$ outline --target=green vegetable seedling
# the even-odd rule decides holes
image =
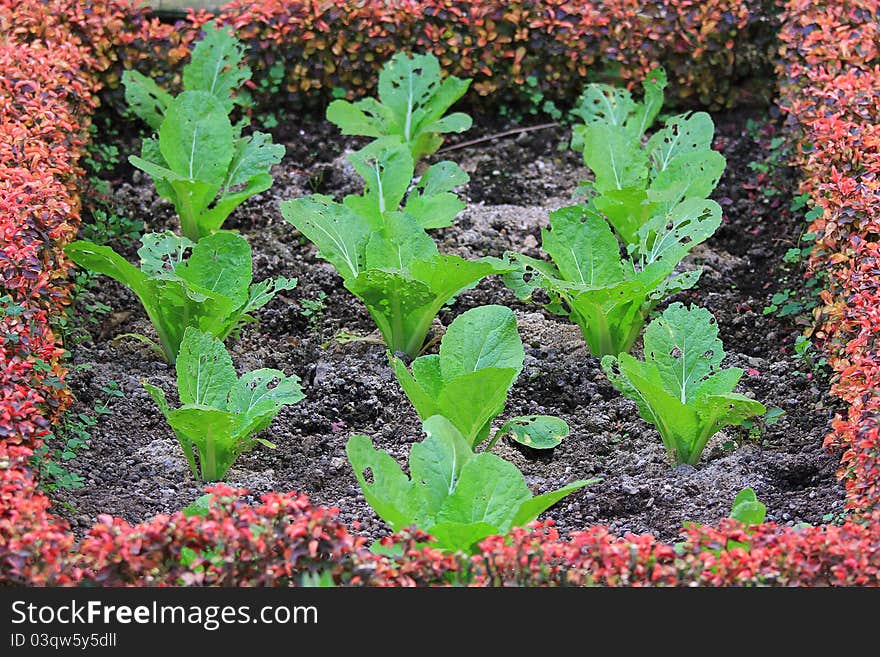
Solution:
[[[569,206],[550,213],[550,229],[542,230],[542,249],[553,259],[551,263],[518,254],[512,256],[518,270],[505,276],[505,281],[521,300],[529,301],[537,289],[544,289],[551,297],[545,308],[557,314],[566,315],[578,325],[592,353],[597,356],[614,355],[631,350],[653,308],[665,298],[694,286],[700,277],[701,269],[675,273],[675,269],[692,248],[710,237],[721,223],[721,208],[713,200],[689,198],[666,213],[654,216],[639,229],[639,242],[631,247],[629,255],[621,257],[619,244],[605,219],[590,206]]]
[[[318,247],[320,257],[331,263],[343,278],[344,286],[364,302],[390,350],[413,358],[420,352],[432,323],[441,307],[462,291],[475,285],[485,276],[511,271],[511,266],[497,259],[487,258],[471,261],[455,256],[441,255],[426,229],[447,225],[463,206],[450,190],[468,178],[453,163],[440,163],[428,169],[418,187],[403,200],[412,177],[412,159],[407,150],[398,140],[389,138],[377,141],[351,156],[351,160],[366,182],[364,194],[347,196],[342,204],[327,196],[315,195],[281,202],[282,216]]]
[[[408,477],[390,454],[375,449],[367,436],[351,436],[345,449],[366,499],[379,516],[395,531],[414,526],[431,534],[437,541],[431,545],[442,550],[472,552],[478,542],[489,536],[507,533],[512,527],[525,525],[565,496],[598,480],[578,480],[550,493],[533,496],[517,466],[487,452],[476,454],[452,423],[442,416],[433,416],[424,422],[425,441],[411,446]],[[366,478],[369,470],[371,481]]]
[[[182,406],[172,410],[162,389],[145,382],[144,387],[154,399],[175,433],[195,478],[207,481],[216,481],[222,479],[238,456],[259,444],[274,448],[272,443],[255,435],[268,427],[283,405],[295,404],[304,398],[298,378],[274,369],[261,369],[249,372],[238,378],[231,359],[221,341],[193,328],[187,328],[176,365],[178,393]]]
[[[590,208],[605,217],[626,245],[634,245],[640,241],[640,228],[658,214],[668,214],[687,199],[706,199],[715,188],[726,166],[725,158],[711,147],[715,126],[706,112],[676,115],[666,121],[664,126],[645,141],[643,137],[652,125],[663,104],[663,91],[667,83],[665,71],[658,69],[650,72],[643,85],[644,97],[641,102],[634,101],[629,91],[602,84],[588,84],[572,114],[585,122],[573,128],[572,148],[583,151],[585,163],[594,174],[594,181],[582,184],[578,191],[587,195]]]
[[[730,517],[748,526],[762,524],[766,517],[766,505],[758,500],[755,491],[751,488],[745,488],[739,492],[736,496],[731,509]]]
[[[133,70],[125,71],[122,79],[128,104],[159,136],[143,140],[141,156],[131,156],[128,161],[152,177],[158,194],[173,204],[180,220],[182,232],[191,240],[196,241],[219,230],[232,211],[251,196],[269,189],[273,182],[269,171],[271,166],[280,162],[284,154],[284,146],[272,143],[271,135],[257,131],[242,137],[243,124],[231,124],[229,116],[238,100],[231,95],[251,78],[251,71],[243,62],[244,51],[240,42],[225,29],[210,24],[205,26],[205,37],[195,45],[190,63],[183,69],[183,92],[175,97],[163,90],[151,79]]]
[[[493,419],[503,412],[509,390],[523,368],[524,352],[514,313],[508,308],[495,304],[470,309],[452,322],[441,341],[439,354],[422,356],[413,360],[410,371],[401,358],[389,354],[391,364],[400,383],[421,418],[425,420],[434,415],[442,415],[450,421],[474,450],[489,438]],[[516,441],[533,448],[542,449],[556,447],[569,432],[568,425],[558,417],[534,415],[510,419],[498,430],[486,449],[490,448],[500,436],[509,435]]]
[[[612,383],[623,395],[636,402],[642,418],[657,427],[672,464],[697,464],[708,440],[725,426],[740,425],[748,419],[767,412],[763,404],[733,391],[743,374],[740,368],[720,368],[725,355],[715,319],[708,310],[696,307],[686,308],[681,303],[673,303],[660,316],[649,324],[644,337],[644,362],[624,353],[617,356],[604,356],[602,366]]]
[[[294,288],[297,280],[281,277],[252,284],[252,263],[251,250],[246,240],[235,233],[221,232],[209,236],[195,244],[186,238],[167,232],[145,235],[138,253],[141,259],[140,268],[133,266],[111,248],[86,241],[76,241],[66,247],[67,256],[78,265],[92,271],[109,276],[131,289],[140,300],[158,336],[159,346],[144,336],[135,336],[153,346],[169,363],[175,363],[186,327],[196,327],[223,341],[241,322],[253,321],[249,313],[262,307],[280,291]]]
[[[333,101],[328,107],[326,118],[340,128],[343,134],[373,137],[396,136],[405,144],[414,160],[435,152],[443,142],[442,133],[463,132],[471,128],[471,118],[466,114],[458,112],[443,116],[446,112],[468,89],[471,81],[449,76],[443,81],[437,58],[432,54],[410,56],[405,53],[397,53],[383,68],[379,76],[379,99],[366,98],[353,103],[340,99]]]

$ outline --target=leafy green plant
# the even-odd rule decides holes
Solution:
[[[731,509],[730,517],[748,526],[762,524],[766,517],[766,505],[758,501],[755,491],[751,488],[745,488],[739,492],[736,496]]]
[[[143,386],[153,398],[174,431],[195,478],[207,481],[222,479],[237,457],[260,444],[274,449],[274,444],[255,435],[267,428],[283,406],[297,403],[304,398],[298,378],[274,369],[260,369],[249,372],[238,378],[231,359],[222,342],[208,334],[191,327],[186,329],[176,364],[177,384],[181,407],[173,409],[169,406],[164,391],[144,381]]]
[[[225,29],[207,24],[204,38],[195,45],[190,63],[183,69],[183,92],[175,97],[163,90],[151,79],[133,70],[126,71],[123,76],[126,98],[131,109],[157,133],[159,137],[143,139],[141,156],[131,156],[128,161],[152,177],[159,195],[173,204],[180,218],[182,233],[195,242],[219,230],[232,211],[250,197],[268,189],[273,181],[269,171],[271,166],[281,161],[285,148],[272,142],[271,135],[257,131],[242,137],[243,123],[232,124],[228,116],[240,101],[232,94],[250,80],[251,71],[243,62],[243,45]]]
[[[423,423],[426,440],[411,447],[409,462],[409,478],[390,454],[375,449],[368,436],[352,436],[347,443],[346,451],[365,498],[380,517],[395,531],[414,526],[431,534],[437,540],[432,546],[445,550],[471,552],[476,544],[487,536],[507,533],[512,527],[526,525],[561,498],[597,480],[578,480],[554,491],[533,497],[522,474],[516,466],[488,452],[476,454],[452,423],[442,416],[433,416]]]
[[[714,318],[709,311],[697,307],[685,308],[681,303],[674,303],[649,325],[644,336],[644,362],[624,353],[617,356],[604,356],[602,366],[612,383],[623,395],[636,402],[642,418],[658,429],[671,462],[675,464],[696,464],[708,440],[725,426],[743,424],[747,419],[767,412],[763,404],[733,391],[743,374],[740,368],[720,368],[725,355]]]
[[[442,80],[439,62],[433,54],[416,55],[410,56],[405,53],[397,53],[383,68],[379,75],[378,98],[366,98],[353,103],[338,98],[328,106],[326,118],[340,128],[343,134],[373,137],[396,136],[406,145],[414,161],[435,152],[443,142],[442,133],[463,132],[471,128],[471,118],[466,114],[458,112],[443,116],[447,111],[468,89],[471,81],[449,76]]]
[[[233,232],[218,232],[194,244],[189,239],[167,232],[144,235],[139,252],[140,268],[133,266],[111,248],[86,241],[76,241],[66,247],[67,256],[81,267],[113,278],[129,288],[137,295],[153,325],[159,340],[159,346],[144,336],[135,336],[153,346],[169,362],[175,362],[185,329],[191,325],[223,340],[242,322],[253,321],[249,313],[260,308],[270,301],[277,292],[294,288],[297,280],[282,277],[251,284],[252,274],[251,250],[246,240]]]
[[[460,292],[473,286],[490,274],[507,272],[511,267],[497,259],[485,258],[473,261],[439,253],[435,243],[425,230],[448,225],[463,205],[450,190],[468,179],[455,164],[444,162],[436,164],[427,170],[414,190],[406,195],[412,176],[412,159],[407,148],[396,139],[380,139],[352,155],[350,159],[366,183],[363,194],[346,196],[342,204],[325,195],[315,195],[281,202],[282,215],[318,248],[320,257],[331,263],[342,277],[345,287],[364,302],[390,350],[414,357],[419,353],[432,323],[440,308]]]
[[[565,207],[550,213],[550,229],[542,230],[542,248],[553,259],[551,263],[517,254],[512,257],[519,268],[505,277],[506,282],[522,301],[531,300],[536,290],[543,289],[551,297],[545,307],[556,314],[565,315],[578,325],[592,353],[599,356],[628,352],[639,335],[650,312],[661,301],[675,293],[694,287],[702,270],[675,273],[675,269],[692,248],[712,235],[721,223],[721,208],[713,200],[689,198],[666,213],[656,215],[638,229],[638,242],[630,247],[628,256],[621,257],[619,244],[605,219],[590,205]]]
[[[401,358],[389,354],[392,367],[400,383],[422,420],[439,414],[450,421],[474,450],[489,438],[493,419],[503,412],[509,390],[523,368],[524,350],[518,333],[515,315],[508,307],[488,305],[472,309],[457,317],[450,325],[441,341],[439,354],[425,355],[415,359],[409,370]],[[510,435],[514,440],[538,449],[555,447],[568,433],[568,425],[560,418],[544,416],[515,417],[503,425],[489,444],[487,451],[501,435]]]
[[[606,218],[623,241],[630,246],[640,241],[640,228],[657,216],[675,212],[676,206],[690,199],[706,199],[714,189],[726,166],[725,158],[711,148],[715,124],[706,112],[673,116],[647,140],[643,139],[662,107],[667,79],[662,68],[649,73],[643,85],[644,97],[641,102],[635,102],[628,90],[601,84],[591,84],[586,87],[572,114],[585,122],[573,128],[572,148],[583,151],[585,163],[594,174],[594,181],[582,184],[578,191],[587,195],[587,206]]]
[[[92,213],[90,221],[84,221],[81,226],[84,239],[100,244],[108,244],[114,241],[128,244],[136,242],[140,237],[144,229],[144,222],[118,215],[114,212],[101,208],[95,208]]]
[[[304,298],[299,301],[300,309],[300,315],[307,320],[310,330],[315,331],[320,324],[326,309],[326,292],[320,291],[313,299]]]

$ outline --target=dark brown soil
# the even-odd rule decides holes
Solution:
[[[839,459],[820,447],[833,413],[826,383],[814,380],[792,357],[792,344],[801,327],[761,311],[777,288],[781,256],[801,231],[801,220],[787,211],[794,183],[788,171],[778,169],[770,180],[760,180],[747,163],[767,156],[767,138],[756,141],[745,134],[745,120],[765,116],[765,110],[717,116],[718,146],[728,158],[728,169],[715,195],[725,209],[725,225],[690,260],[706,267],[699,288],[679,299],[704,305],[717,315],[730,364],[749,370],[740,390],[787,412],[777,424],[763,428],[757,438],[737,427],[716,435],[698,466],[669,469],[658,433],[638,417],[634,404],[617,394],[586,350],[577,327],[536,307],[519,304],[497,279],[464,294],[439,317],[444,326],[463,310],[486,303],[508,304],[515,309],[526,349],[525,369],[510,395],[507,414],[555,413],[571,424],[571,437],[549,454],[507,444],[497,444],[494,451],[520,466],[535,494],[579,478],[600,477],[604,480],[569,497],[548,512],[562,530],[573,532],[601,522],[618,532],[652,532],[664,540],[675,540],[683,521],[714,523],[728,514],[735,493],[750,485],[768,508],[768,519],[787,524],[821,522],[823,515],[841,511],[843,490],[833,474]],[[410,444],[421,439],[418,417],[396,383],[381,345],[368,341],[339,343],[333,339],[341,330],[368,337],[375,329],[362,305],[341,287],[339,276],[280,217],[278,201],[318,191],[340,195],[358,189],[357,179],[341,154],[357,141],[338,137],[328,124],[287,124],[280,134],[289,151],[284,164],[275,171],[275,187],[241,207],[229,225],[245,233],[254,250],[255,280],[280,274],[299,277],[300,285],[259,312],[260,324],[250,325],[227,343],[239,371],[271,366],[301,376],[307,398],[280,413],[268,433],[278,449],[259,448],[239,459],[226,480],[259,494],[272,490],[300,490],[319,503],[340,507],[342,519],[375,538],[387,530],[365,503],[345,458],[344,446],[351,433],[364,433],[404,463]],[[115,333],[152,333],[145,315],[130,292],[105,278],[78,305],[99,298],[115,310],[75,351],[70,382],[78,399],[77,410],[88,411],[110,380],[118,382],[125,394],[92,431],[91,448],[68,465],[87,481],[81,490],[56,493],[59,509],[80,533],[102,512],[136,521],[181,508],[201,494],[164,419],[140,384],[145,379],[176,395],[174,371],[143,346],[130,341],[110,343]],[[469,206],[453,227],[438,232],[441,250],[466,256],[499,255],[510,248],[536,255],[548,210],[566,204],[578,180],[586,175],[578,155],[564,149],[568,131],[556,128],[500,139],[448,153],[472,175],[466,190]],[[155,196],[150,182],[127,169],[113,186],[120,212],[142,219],[150,231],[175,226],[172,209]],[[301,303],[326,295],[324,311],[308,319]],[[485,121],[468,138],[509,128]],[[761,191],[772,183],[783,193],[768,198]]]

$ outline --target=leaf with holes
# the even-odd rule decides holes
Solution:
[[[662,106],[666,75],[661,68],[649,73],[643,85],[643,101],[635,102],[628,91],[598,84],[588,85],[574,114],[585,122],[574,127],[572,148],[583,151],[585,164],[592,170],[595,179],[581,184],[578,191],[587,195],[588,205],[608,220],[619,237],[630,248],[639,241],[640,229],[654,217],[671,212],[678,205],[692,199],[705,200],[717,186],[726,164],[725,158],[711,148],[715,125],[705,112],[678,115],[671,118],[645,142],[642,138],[652,125]]]
[[[443,142],[442,134],[467,131],[471,126],[471,118],[463,113],[445,114],[448,110],[468,89],[471,81],[449,76],[443,80],[438,60],[433,54],[413,55],[398,52],[380,71],[378,90],[380,99],[369,98],[353,103],[343,100],[335,100],[328,107],[326,118],[340,128],[344,134],[374,137],[396,136],[407,146],[414,161],[436,151]]]
[[[168,362],[175,363],[186,328],[195,327],[223,341],[240,323],[251,320],[248,314],[268,303],[279,291],[293,289],[297,280],[281,277],[252,284],[252,261],[251,250],[246,240],[236,234],[225,232],[215,233],[195,243],[169,232],[144,235],[139,253],[141,260],[140,269],[129,263],[110,248],[85,241],[78,241],[66,246],[66,253],[74,263],[91,271],[109,276],[130,288],[138,297],[157,334],[160,350]]]
[[[699,278],[699,271],[676,273],[675,269],[694,246],[708,239],[720,224],[720,209],[714,201],[691,199],[676,206],[669,212],[656,215],[638,229],[639,240],[631,246],[629,255],[621,257],[619,244],[609,225],[592,203],[562,208],[550,213],[550,228],[542,230],[542,247],[552,259],[552,264],[517,254],[508,256],[517,270],[505,277],[505,282],[523,300],[530,300],[537,288],[549,293],[548,311],[565,315],[578,325],[592,353],[599,356],[628,352],[638,337],[649,314],[658,303],[672,294],[692,287]]]
[[[194,478],[206,481],[222,479],[237,457],[258,444],[275,447],[267,441],[255,437],[257,433],[267,428],[282,407],[299,402],[303,397],[298,378],[273,369],[261,369],[249,372],[238,378],[229,355],[221,341],[190,326],[185,332],[176,366],[178,393],[182,406],[171,409],[162,390],[144,381],[144,387],[154,399],[175,433],[188,460]]]
[[[603,357],[602,366],[611,381],[622,394],[636,402],[642,417],[658,429],[672,463],[696,464],[708,440],[726,426],[741,425],[748,419],[765,413],[766,409],[761,403],[733,391],[743,373],[739,368],[722,369],[721,364],[725,355],[714,318],[707,310],[693,306],[689,309],[676,302],[648,326],[644,340],[644,362],[625,354]]]
[[[512,418],[503,424],[497,433],[502,436],[510,436],[514,441],[533,449],[551,449],[559,445],[569,435],[570,429],[567,423],[560,418],[553,416],[535,415]]]
[[[158,133],[158,138],[145,138],[140,156],[130,156],[129,161],[151,177],[159,195],[172,203],[180,219],[182,232],[194,241],[218,231],[231,213],[249,198],[270,188],[273,182],[269,171],[284,156],[284,146],[273,144],[270,135],[256,131],[246,136],[241,135],[243,123],[231,124],[229,116],[238,100],[233,94],[250,79],[250,71],[243,63],[243,46],[225,29],[209,24],[205,26],[205,37],[195,45],[191,61],[183,70],[184,91],[174,98],[155,83],[137,72],[127,71],[123,78],[127,99],[133,111]]]

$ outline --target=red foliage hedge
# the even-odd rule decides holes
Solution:
[[[880,503],[880,341],[880,245],[877,241],[880,226],[880,4],[877,0],[840,0],[823,3],[804,1],[790,2],[787,9],[789,18],[780,36],[787,62],[782,72],[785,84],[783,101],[802,134],[800,164],[804,173],[802,187],[825,212],[810,228],[817,234],[817,248],[813,257],[814,271],[827,273],[830,280],[817,316],[821,325],[817,335],[824,340],[837,378],[832,391],[849,405],[846,417],[837,417],[826,444],[845,448],[840,476],[845,476],[850,509],[876,509]]]
[[[580,91],[584,75],[600,73],[634,80],[661,63],[669,70],[671,85],[666,96],[684,103],[716,107],[732,105],[763,89],[746,87],[744,81],[766,80],[777,0],[438,0],[260,0],[255,2],[234,0],[215,14],[219,23],[234,26],[238,37],[247,43],[256,82],[267,81],[272,65],[280,65],[285,75],[278,85],[255,86],[258,101],[275,104],[286,90],[288,104],[323,108],[334,86],[359,96],[373,87],[382,64],[404,44],[413,50],[434,52],[449,73],[474,79],[473,91],[481,96],[516,96],[527,77],[533,76],[549,98],[564,99]],[[118,50],[118,62],[162,79],[172,78],[200,26],[215,15],[199,10],[173,25],[151,25],[145,34],[123,29]],[[114,87],[121,69],[116,67],[107,81]]]
[[[134,527],[118,518],[102,517],[78,545],[64,521],[52,515],[48,498],[38,490],[27,461],[33,452],[21,442],[35,443],[66,403],[59,349],[49,324],[66,300],[65,263],[57,247],[72,236],[78,221],[76,183],[85,127],[101,80],[112,81],[132,44],[164,44],[169,30],[119,1],[89,2],[87,11],[68,1],[0,0],[0,26],[11,36],[0,44],[0,229],[3,236],[0,271],[4,293],[14,301],[1,318],[3,339],[0,410],[0,585],[297,585],[304,574],[330,572],[337,584],[405,586],[463,583],[474,585],[880,585],[880,512],[876,511],[878,483],[876,323],[878,300],[875,232],[877,228],[877,99],[876,1],[845,2],[845,9],[828,12],[805,0],[788,2],[781,39],[787,46],[780,70],[788,108],[803,131],[804,186],[826,210],[816,227],[822,233],[816,266],[833,264],[832,284],[826,294],[823,329],[842,377],[834,389],[852,405],[847,420],[839,419],[832,440],[849,448],[844,462],[852,507],[863,510],[862,522],[851,520],[839,527],[782,528],[768,523],[748,533],[729,520],[716,527],[691,527],[677,546],[664,545],[650,535],[617,537],[597,526],[563,540],[549,524],[485,540],[480,554],[469,559],[416,548],[424,535],[393,536],[403,558],[376,557],[339,522],[335,510],[316,507],[297,494],[268,494],[257,507],[247,504],[240,491],[215,486],[215,502],[207,518],[161,515]],[[657,26],[685,25],[730,3],[670,1],[660,3],[612,2],[605,6],[632,12],[640,5],[667,11]],[[478,25],[472,14],[453,20],[454,8],[473,4],[449,1],[399,3],[408,13],[444,8],[451,43],[461,31],[492,29],[487,19]],[[691,51],[696,72],[716,32],[710,20],[700,42],[671,28],[655,37],[687,61]],[[339,12],[348,3],[255,3],[253,12],[293,8]],[[584,3],[528,2],[546,15]],[[646,38],[624,28],[616,47],[634,48]],[[652,65],[650,48],[636,56],[635,66]],[[240,3],[225,9],[246,27]],[[291,20],[270,13],[264,23],[292,25]],[[359,3],[357,12],[376,11],[381,3]],[[351,54],[351,62],[366,61],[369,49]],[[387,33],[365,34],[390,44]],[[281,47],[281,41],[264,44],[268,53]],[[184,57],[183,45],[171,57]],[[463,39],[456,47],[474,46]]]

